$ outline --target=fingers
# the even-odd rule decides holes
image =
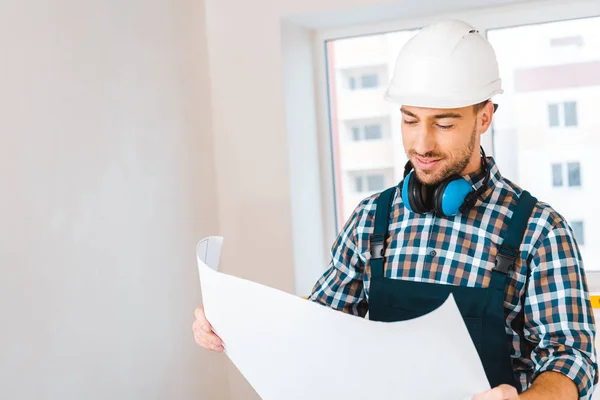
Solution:
[[[509,385],[504,384],[483,393],[481,393],[473,397],[473,400],[520,400],[517,390],[513,387]]]
[[[203,347],[210,350],[219,351],[223,351],[223,344],[221,339],[215,334],[211,331],[206,332],[203,327],[197,319],[193,324],[192,327],[194,334],[194,338],[196,342]]]
[[[197,344],[209,350],[220,352],[224,351],[222,340],[217,335],[212,332],[212,327],[207,320],[204,313],[203,307],[198,307],[194,313],[196,318],[192,325],[192,329],[194,334],[194,339]]]

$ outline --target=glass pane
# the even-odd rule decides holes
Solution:
[[[348,80],[348,85],[349,89],[353,90],[356,89],[356,79],[354,77],[350,77]]]
[[[562,164],[552,164],[552,176],[553,186],[555,187],[559,187],[563,185]]]
[[[382,129],[381,125],[377,124],[374,124],[370,125],[366,125],[364,129],[365,129],[365,139],[368,140],[372,140],[381,139],[382,135]]]
[[[571,224],[572,229],[573,229],[576,240],[579,246],[583,246],[585,244],[584,231],[584,222],[582,221],[573,221]]]
[[[567,102],[564,104],[565,126],[577,126],[577,103],[575,102]]]
[[[370,74],[368,75],[363,75],[361,78],[361,84],[362,88],[375,88],[379,86],[378,80],[379,82],[378,76],[375,74]]]
[[[329,87],[330,127],[333,158],[336,207],[336,227],[340,228],[360,202],[370,194],[367,190],[369,186],[375,188],[374,192],[398,182],[402,179],[404,165],[407,161],[402,143],[398,107],[389,104],[383,97],[388,77],[393,71],[397,56],[402,46],[418,31],[414,30],[356,37],[328,41],[326,46]],[[355,190],[356,186],[355,177],[373,174],[373,171],[382,171],[385,177],[383,186],[380,182],[365,183],[364,191]],[[361,121],[363,138],[376,139],[355,141],[348,132],[340,129],[351,129],[346,127],[358,125],[357,121]],[[348,76],[356,77],[358,87],[377,87],[372,90],[349,90]]]
[[[355,192],[360,193],[364,192],[363,191],[363,177],[361,176],[359,176],[354,178],[355,186],[354,188]]]
[[[360,127],[356,126],[353,126],[352,129],[352,136],[354,141],[359,141],[360,139]]]
[[[584,221],[587,226],[600,226],[600,213],[582,205],[593,204],[600,194],[594,185],[581,190],[573,190],[592,179],[592,173],[586,165],[592,165],[600,152],[600,119],[596,116],[600,95],[600,17],[595,17],[489,30],[487,35],[497,55],[504,92],[493,99],[500,105],[493,117],[493,134],[494,156],[502,175],[549,204],[568,221]],[[600,245],[600,231],[588,230],[585,240],[588,245],[581,251],[586,269],[600,270],[600,259],[588,251]],[[552,178],[540,179],[540,175],[547,166],[552,166]],[[550,126],[569,127],[568,134],[563,134]],[[556,187],[561,180],[558,176],[562,176],[562,190]],[[552,164],[562,164],[562,175],[559,167]],[[590,178],[585,177],[589,171]]]
[[[568,183],[570,187],[572,187],[581,186],[580,169],[580,163],[578,162],[574,162],[572,163],[568,163]]]
[[[385,178],[383,174],[375,174],[371,175],[367,175],[367,181],[368,191],[371,192],[380,191],[385,189]]]
[[[549,104],[548,107],[549,125],[550,127],[554,127],[559,126],[559,115],[558,104]]]

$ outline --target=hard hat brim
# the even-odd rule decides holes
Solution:
[[[443,97],[435,97],[428,95],[411,94],[403,95],[395,95],[388,89],[384,95],[384,100],[393,104],[417,107],[447,109],[467,107],[478,104],[487,100],[491,100],[491,97],[497,94],[502,94],[503,90],[499,89],[490,94],[486,94],[470,99],[462,99]],[[497,103],[491,102],[494,106],[494,112],[496,112],[499,106]]]

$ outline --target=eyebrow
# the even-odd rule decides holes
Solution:
[[[438,114],[433,116],[432,118],[437,119],[441,119],[452,118],[461,119],[464,117],[460,114],[456,113],[444,113],[442,114]],[[400,111],[405,114],[411,117],[416,118],[418,119],[419,117],[413,113],[401,107]]]

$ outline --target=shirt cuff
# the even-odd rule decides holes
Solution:
[[[590,363],[583,358],[572,355],[561,355],[560,357],[552,358],[544,363],[541,367],[536,370],[533,376],[532,381],[543,372],[551,371],[560,373],[571,379],[577,386],[580,400],[590,400],[593,393],[593,389],[598,380],[596,369],[595,365],[590,365]]]

